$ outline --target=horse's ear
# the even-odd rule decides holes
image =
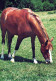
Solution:
[[[48,40],[44,43],[46,44],[42,44],[42,46],[47,46]]]
[[[53,36],[50,40],[51,43],[53,40]]]
[[[48,40],[45,42],[45,46],[47,46]]]

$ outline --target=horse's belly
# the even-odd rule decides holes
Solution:
[[[29,37],[33,35],[31,34],[34,34],[31,29],[27,30],[25,27],[24,29],[20,29],[18,32],[18,36],[21,36],[25,38],[25,37]]]
[[[31,26],[26,25],[18,26],[14,24],[11,24],[10,22],[6,24],[7,28],[7,31],[8,29],[11,34],[20,36],[25,37],[29,37],[33,35],[34,33],[30,27]]]

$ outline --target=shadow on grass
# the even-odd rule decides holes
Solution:
[[[29,59],[19,56],[15,56],[15,62],[28,62],[33,63],[33,60]],[[6,61],[11,59],[10,57],[9,59],[7,54],[4,54],[4,59],[2,60]],[[44,61],[40,61],[38,60],[39,65],[40,64],[42,63],[46,64]],[[1,53],[0,56],[1,57]],[[0,59],[1,59],[2,58],[0,58]]]

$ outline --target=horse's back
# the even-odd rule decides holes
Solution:
[[[7,15],[14,10],[18,9],[17,8],[9,7],[5,9],[4,9],[1,15],[1,20],[6,20]]]
[[[27,14],[29,13],[30,9],[21,9],[10,7],[5,9],[4,9],[1,16],[1,21],[2,27],[7,29],[8,30],[12,33],[13,31],[14,34],[18,34],[19,31],[19,35],[21,33],[27,32],[31,32],[31,29],[27,19]]]

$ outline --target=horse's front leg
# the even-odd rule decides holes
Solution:
[[[38,63],[36,59],[35,58],[35,36],[32,36],[31,39],[32,48],[33,56],[33,60],[36,65]]]
[[[22,40],[23,39],[18,37],[17,41],[14,52],[13,53],[12,57],[11,62],[15,62],[14,58],[15,56],[16,51],[18,50],[20,45],[22,41]]]

